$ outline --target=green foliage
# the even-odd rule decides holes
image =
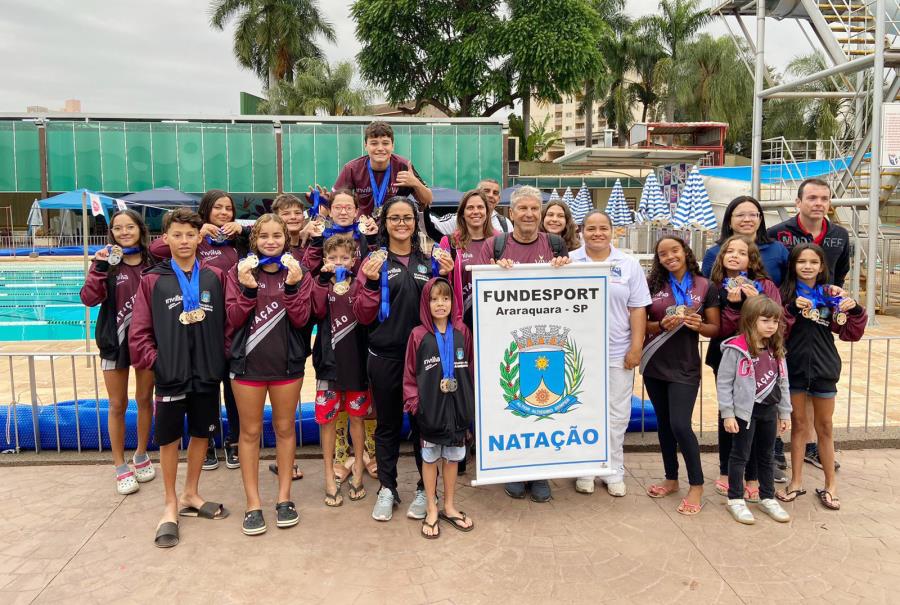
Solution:
[[[307,59],[300,62],[299,69],[292,82],[281,81],[274,90],[270,91],[269,100],[262,105],[262,112],[273,114],[350,116],[366,114],[375,92],[368,89],[354,87],[353,82],[355,68],[351,62],[339,62],[333,65],[323,61],[312,59]]]
[[[523,118],[515,115],[509,115],[509,122],[510,136],[519,138],[519,160],[524,161],[535,161],[540,160],[548,150],[561,140],[561,132],[556,130],[549,130],[549,122],[550,118],[548,114],[540,125],[532,121],[527,137],[524,134]]]
[[[508,403],[513,401],[519,397],[519,390],[520,386],[519,379],[518,349],[516,341],[512,341],[510,345],[504,353],[504,358],[500,365],[501,386],[504,392],[504,398]]]

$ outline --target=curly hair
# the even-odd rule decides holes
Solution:
[[[138,244],[141,250],[141,262],[153,264],[154,260],[149,251],[149,244],[150,238],[148,229],[140,214],[133,210],[129,209],[125,209],[116,212],[110,217],[108,233],[107,231],[109,245],[120,245],[116,240],[112,229],[115,223],[116,217],[125,216],[132,220],[137,225],[139,232],[139,240]],[[119,269],[117,267],[110,267],[111,271]]]
[[[485,239],[494,235],[490,213],[490,208],[487,201],[478,189],[468,190],[463,196],[456,213],[457,223],[457,228],[453,234],[453,238],[456,249],[466,249],[471,242],[472,238],[465,220],[464,214],[470,200],[474,198],[478,198],[484,203],[485,209],[485,222],[483,228],[483,235]]]
[[[670,272],[660,263],[658,249],[660,244],[668,239],[676,242],[683,248],[685,255],[685,262],[687,269],[692,275],[701,276],[700,268],[692,249],[681,238],[674,236],[664,236],[658,240],[654,252],[654,256],[651,270],[648,277],[648,287],[652,296],[663,290],[669,279]]]
[[[740,235],[732,235],[721,244],[719,252],[715,260],[710,276],[710,280],[721,287],[726,278],[726,271],[723,265],[725,254],[731,244],[736,241],[742,241],[747,245],[748,261],[747,275],[751,280],[770,279],[763,264],[759,250],[755,243],[746,236]]]
[[[285,239],[285,246],[281,252],[283,253],[289,250],[289,246],[290,238],[287,226],[283,219],[276,214],[272,213],[267,213],[258,218],[251,229],[249,240],[250,251],[256,254],[260,254],[257,245],[259,234],[263,225],[270,222],[274,222],[279,225],[283,232]]]
[[[781,321],[783,310],[781,305],[765,295],[760,295],[748,298],[742,305],[739,332],[745,335],[750,355],[755,358],[759,355],[757,344],[760,339],[756,329],[757,320],[761,317],[776,319],[778,323],[778,328],[773,336],[769,337],[766,346],[771,352],[772,356],[778,359],[784,359],[785,355],[784,338],[784,325]]]
[[[413,253],[421,253],[421,244],[419,232],[419,215],[415,203],[405,197],[395,196],[386,201],[383,206],[378,222],[377,242],[379,247],[389,248],[390,237],[387,231],[387,217],[392,207],[397,204],[402,203],[408,205],[412,212],[413,216],[413,230],[411,236],[411,248]]]
[[[565,219],[565,227],[560,235],[563,239],[567,247],[570,251],[576,250],[581,246],[581,242],[574,219],[568,204],[558,200],[547,203],[543,208],[541,213],[540,230],[542,232],[549,233],[543,224],[548,211],[551,207],[557,206],[563,209]]]
[[[232,221],[236,220],[236,206],[234,200],[230,194],[223,190],[215,189],[210,189],[202,197],[197,211],[204,223],[210,223],[210,218],[211,212],[217,200],[224,197],[228,199],[231,203]]]

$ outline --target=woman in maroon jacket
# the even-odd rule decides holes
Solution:
[[[152,403],[153,377],[152,371],[135,369],[135,395],[138,411],[137,446],[132,461],[134,470],[124,460],[125,414],[128,403],[128,384],[130,361],[128,337],[134,301],[144,270],[154,263],[148,250],[149,232],[140,215],[132,210],[123,210],[114,214],[110,220],[109,245],[97,251],[80,293],[81,300],[86,307],[101,306],[95,329],[96,342],[100,351],[101,367],[108,396],[108,430],[117,480],[117,492],[123,496],[139,490],[139,483],[152,480],[156,475],[147,451],[153,413]]]
[[[244,463],[241,467],[248,507],[243,520],[243,533],[255,536],[266,531],[258,488],[259,448],[264,406],[267,396],[271,402],[276,442],[279,490],[276,511],[277,527],[290,527],[299,523],[299,516],[290,497],[293,463],[296,446],[295,418],[308,350],[301,332],[310,317],[311,279],[287,250],[288,232],[285,223],[275,214],[266,214],[259,218],[251,230],[250,247],[253,255],[242,261],[226,275],[227,340],[229,344],[230,376],[241,418],[240,449]]]

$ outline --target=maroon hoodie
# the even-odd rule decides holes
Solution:
[[[367,327],[359,323],[353,311],[353,301],[358,292],[356,287],[343,294],[335,293],[332,281],[333,273],[322,272],[313,282],[312,295],[312,314],[317,321],[318,330],[313,351],[313,361],[317,380],[328,380],[336,390],[363,391],[368,388],[367,367]]]
[[[464,444],[466,432],[474,417],[474,377],[473,344],[470,331],[451,309],[448,331],[453,333],[453,352],[454,376],[457,381],[457,391],[445,394],[439,389],[443,373],[430,305],[430,291],[438,280],[450,285],[444,277],[430,279],[424,286],[420,302],[420,313],[421,325],[414,328],[408,342],[406,353],[403,386],[404,407],[416,414],[422,440],[446,446],[460,446]]]

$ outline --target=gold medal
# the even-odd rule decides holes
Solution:
[[[675,315],[679,316],[680,317],[685,317],[687,314],[687,306],[685,305],[677,305],[675,309]]]
[[[810,308],[808,308],[804,307],[801,311],[802,318],[803,317],[809,319],[810,315]]]
[[[458,387],[457,380],[454,378],[443,378],[440,382],[440,388],[443,393],[451,393],[456,391]]]
[[[666,316],[672,316],[676,315],[676,307],[674,306],[670,306],[666,308],[665,312]]]
[[[377,221],[380,217],[382,212],[382,208],[380,207],[375,207],[373,210],[372,214],[372,218],[376,220]]]
[[[813,308],[815,309],[810,309],[809,312],[808,318],[813,321],[818,321],[820,317],[820,314],[817,308]]]
[[[734,289],[740,287],[740,283],[737,278],[728,278],[725,283],[726,290],[727,289]]]
[[[179,316],[179,320],[183,325],[187,325],[194,322],[193,321],[193,320],[190,313],[188,312],[182,312]]]
[[[201,322],[205,319],[206,313],[202,308],[198,308],[190,312],[189,312],[193,321],[191,323],[196,323]]]
[[[846,324],[848,319],[847,314],[842,311],[838,311],[834,316],[834,320],[837,324],[842,326]]]
[[[334,283],[334,289],[335,294],[342,295],[346,294],[349,291],[350,285],[349,279]]]
[[[379,264],[383,264],[387,260],[388,256],[387,250],[383,249],[378,249],[370,254],[370,258],[375,259]]]
[[[280,262],[284,267],[289,269],[295,267],[298,263],[295,257],[291,253],[286,253],[280,258]]]
[[[251,253],[239,262],[239,270],[242,270],[247,267],[254,269],[258,267],[259,263],[258,257],[255,254]]]

